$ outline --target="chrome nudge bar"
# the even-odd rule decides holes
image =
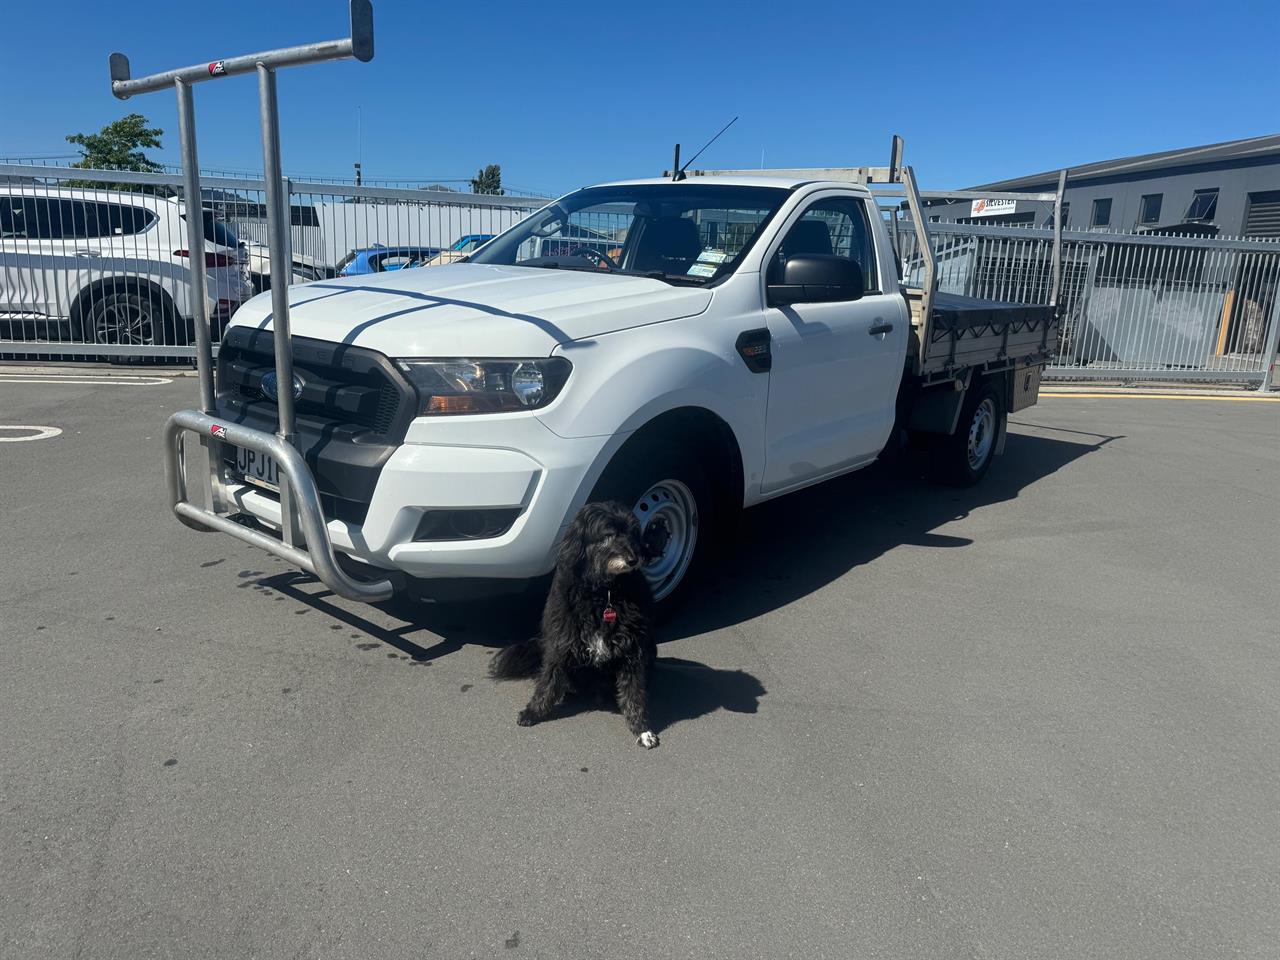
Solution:
[[[165,461],[170,505],[178,519],[193,530],[223,532],[282,558],[317,577],[336,594],[354,601],[375,602],[390,598],[393,584],[388,579],[366,582],[353,579],[339,567],[323,514],[318,490],[306,462],[296,448],[277,435],[231,423],[195,410],[181,410],[171,416],[165,428]],[[222,442],[272,456],[280,473],[283,540],[237,522],[226,515],[188,500],[185,450],[187,433],[195,434],[213,458],[219,457]],[[288,543],[290,516],[296,518],[303,544]]]

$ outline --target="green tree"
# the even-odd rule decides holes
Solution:
[[[501,184],[501,167],[497,164],[490,164],[478,171],[477,177],[471,180],[472,192],[478,194],[503,195],[504,191]]]
[[[160,148],[163,129],[147,127],[148,121],[143,115],[133,113],[105,126],[96,134],[81,133],[67,136],[67,141],[80,147],[82,158],[71,166],[78,168],[125,170],[136,172],[162,172],[162,166],[146,157],[143,148]]]

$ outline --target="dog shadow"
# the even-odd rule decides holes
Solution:
[[[723,710],[735,713],[753,714],[758,711],[760,699],[768,692],[758,678],[744,670],[715,668],[693,661],[670,657],[660,657],[655,663],[649,689],[650,714],[654,730],[659,733],[683,721],[691,720]]]
[[[753,714],[758,711],[760,699],[768,692],[754,675],[741,670],[714,668],[698,662],[674,657],[659,657],[654,664],[648,687],[648,702],[651,728],[659,734],[681,722],[696,719],[722,710],[736,713]],[[592,690],[570,692],[555,711],[554,719],[564,719],[580,714],[603,710],[618,713],[616,702],[601,690]]]

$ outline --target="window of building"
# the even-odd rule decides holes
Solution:
[[[1245,222],[1244,236],[1256,238],[1280,238],[1280,190],[1263,192],[1249,193]]]
[[[1213,220],[1216,214],[1216,206],[1219,192],[1218,188],[1196,190],[1186,213],[1185,220],[1195,222],[1209,222]]]
[[[1162,194],[1153,194],[1151,195],[1143,195],[1140,202],[1139,223],[1145,225],[1158,224],[1160,219],[1162,203]]]
[[[1104,227],[1110,225],[1111,208],[1112,202],[1111,198],[1098,198],[1093,201],[1091,220],[1091,227]]]
[[[1061,206],[1062,214],[1062,229],[1068,229],[1069,225],[1069,213],[1070,203],[1064,200]],[[1054,216],[1052,207],[1050,207],[1049,213],[1044,223],[1045,228],[1054,228]]]

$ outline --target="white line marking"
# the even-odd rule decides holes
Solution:
[[[62,433],[61,429],[56,427],[32,425],[0,425],[0,431],[35,431],[34,435],[12,437],[0,436],[0,442],[21,442],[48,439],[56,437]]]
[[[87,385],[123,385],[134,386],[161,385],[171,383],[172,378],[150,377],[118,377],[95,379],[87,379],[68,377],[34,378],[11,375],[0,375],[0,383],[66,384]]]
[[[1279,403],[1280,396],[1201,394],[1155,393],[1091,392],[1055,392],[1042,390],[1038,396],[1054,398],[1117,399],[1185,400]]]

